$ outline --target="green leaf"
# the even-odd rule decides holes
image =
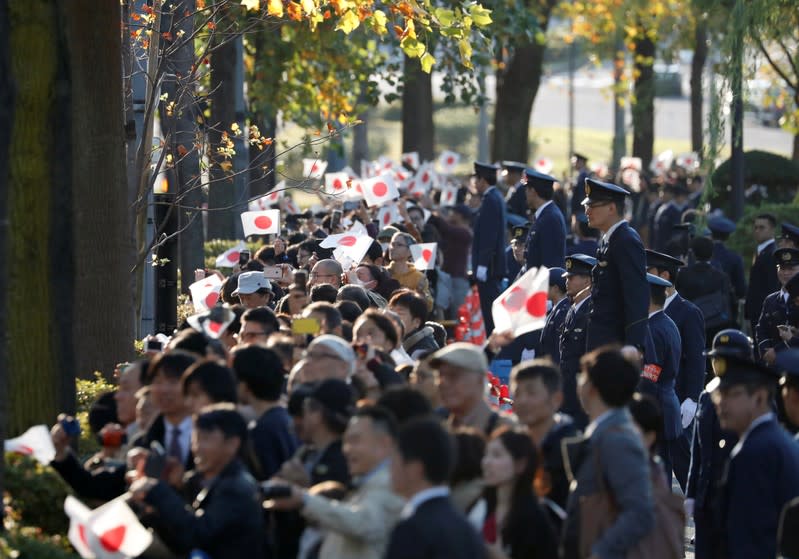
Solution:
[[[400,45],[403,51],[411,58],[419,58],[425,53],[426,49],[425,45],[419,42],[417,39],[407,36],[401,41]]]
[[[346,34],[350,34],[354,30],[360,25],[360,21],[356,13],[352,10],[347,10],[341,17],[336,27],[336,30],[341,30]]]
[[[442,27],[449,27],[453,25],[455,17],[454,11],[450,9],[440,8],[436,8],[433,12],[434,15],[439,22]]]
[[[430,73],[432,68],[436,61],[434,57],[428,52],[425,52],[423,56],[421,57],[420,61],[422,69],[425,73]]]
[[[479,27],[485,26],[489,25],[492,21],[490,14],[491,14],[491,10],[485,9],[482,5],[478,4],[473,4],[469,9],[470,14],[475,25]]]

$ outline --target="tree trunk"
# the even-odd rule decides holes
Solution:
[[[421,161],[432,161],[434,152],[434,135],[432,81],[432,75],[423,71],[418,59],[412,59],[405,55],[404,66],[404,81],[402,97],[402,152],[418,151]]]
[[[708,53],[707,23],[703,19],[697,18],[694,45],[694,52],[692,60],[690,84],[691,90],[691,136],[692,150],[702,156],[703,150],[703,75]]]
[[[262,136],[273,139],[272,143],[260,149],[253,145],[249,150],[249,195],[253,197],[265,194],[272,190],[279,180],[275,173],[276,151],[277,109],[272,103],[278,92],[280,76],[273,72],[260,72],[257,68],[255,72],[250,78],[262,81],[271,80],[268,84],[264,98],[250,98],[252,121],[256,123]],[[274,28],[255,34],[255,60],[269,60],[277,56],[274,52],[283,52],[275,47],[275,42],[280,42],[280,26],[275,24]],[[274,67],[279,67],[277,62]]]
[[[644,38],[636,42],[636,60],[635,67],[637,76],[634,83],[635,103],[632,108],[633,126],[633,156],[641,158],[644,169],[648,169],[653,157],[654,143],[654,103],[655,85],[653,63],[655,52],[655,43],[649,39],[644,34]]]
[[[626,156],[626,128],[625,124],[626,114],[627,89],[623,85],[623,77],[625,65],[625,50],[624,39],[621,31],[617,31],[614,48],[614,67],[613,71],[614,83],[613,91],[614,107],[614,130],[611,168],[615,170],[619,170],[622,157]]]
[[[217,150],[221,143],[223,134],[227,134],[232,139],[233,133],[229,127],[236,121],[235,98],[236,43],[222,33],[215,34],[216,46],[211,58],[211,115],[209,123],[208,136],[211,151],[214,155],[209,173],[210,177],[208,204],[207,234],[209,239],[232,239],[236,237],[234,220],[239,218],[232,208],[234,204],[235,192],[233,181],[219,164],[233,164],[233,158],[221,156]],[[227,28],[231,23],[228,16],[229,7],[224,5],[216,28]],[[242,169],[230,169],[238,171]]]
[[[8,200],[9,238],[7,259],[4,263],[8,276],[6,299],[8,352],[8,392],[2,395],[9,407],[8,433],[15,436],[33,424],[53,421],[59,409],[58,344],[53,326],[53,304],[56,298],[73,296],[54,288],[50,241],[54,233],[51,220],[53,170],[56,127],[65,124],[57,118],[55,99],[59,60],[58,40],[59,30],[55,5],[45,0],[13,0],[8,3],[10,27],[11,77],[17,87],[17,98],[9,147]]]
[[[793,142],[792,159],[795,161],[799,161],[799,134],[795,134],[793,138]]]
[[[7,250],[10,231],[8,225],[7,203],[9,191],[9,147],[13,117],[15,92],[11,77],[9,42],[9,14],[8,3],[0,3],[0,262],[7,262]],[[8,266],[2,266],[0,272],[0,332],[7,332],[7,317],[5,311],[8,307],[7,294],[7,287],[10,274]],[[0,394],[7,395],[9,366],[7,345],[8,337],[4,335],[0,337]],[[7,420],[7,407],[8,397],[4,396],[0,400],[0,445],[5,439]],[[4,453],[0,453],[0,495],[4,495]],[[4,527],[4,507],[0,507],[0,534]]]
[[[96,369],[110,376],[116,363],[133,355],[134,330],[133,291],[130,271],[134,261],[125,155],[125,137],[121,58],[120,7],[113,3],[97,3],[92,0],[73,0],[68,7],[62,5],[70,57],[72,138],[72,218],[70,239],[74,258],[73,316],[66,319],[65,329],[71,326],[77,373],[88,378]]]

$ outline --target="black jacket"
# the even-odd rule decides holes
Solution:
[[[154,529],[175,553],[184,554],[194,550],[202,550],[214,559],[247,559],[263,557],[263,517],[259,492],[253,478],[238,460],[233,460],[198,496],[192,507],[188,507],[180,496],[164,482],[160,482],[147,494],[145,501],[159,513]]]
[[[768,295],[780,289],[776,268],[776,262],[774,257],[775,243],[772,243],[765,247],[762,251],[756,258],[750,270],[749,284],[749,288],[746,295],[745,308],[745,317],[751,321],[757,321],[760,315],[763,302]]]
[[[440,349],[434,337],[434,331],[430,326],[423,326],[408,334],[402,343],[403,347],[410,356],[415,359],[418,358],[415,354],[418,352],[430,353]]]

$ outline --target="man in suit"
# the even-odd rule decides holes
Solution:
[[[639,369],[625,358],[620,351],[612,348],[600,348],[585,356],[581,362],[581,372],[578,379],[578,394],[590,421],[583,437],[564,441],[564,451],[568,458],[567,470],[572,488],[567,503],[567,517],[563,527],[561,543],[561,558],[566,559],[589,557],[624,557],[654,526],[654,507],[651,486],[648,454],[626,408],[634,393],[640,378]],[[593,542],[580,542],[580,503],[582,498],[599,492],[602,483],[617,506],[617,515],[614,523]]]
[[[646,277],[646,258],[644,248],[640,238],[623,217],[625,199],[630,193],[626,190],[613,184],[586,179],[585,189],[586,197],[583,202],[590,226],[599,230],[602,236],[596,256],[597,263],[592,272],[591,308],[587,337],[587,351],[612,343],[634,346],[642,352],[649,334],[647,325],[649,302],[649,289]]]
[[[745,318],[750,321],[751,332],[755,332],[764,299],[770,294],[778,290],[780,286],[776,271],[776,262],[774,258],[775,242],[774,236],[776,225],[776,218],[770,214],[760,214],[755,219],[753,227],[753,237],[758,246],[754,262],[750,270],[749,283],[745,304]]]
[[[501,281],[507,274],[505,256],[505,237],[506,211],[505,202],[496,186],[498,168],[493,165],[474,162],[474,183],[477,193],[482,196],[482,202],[474,224],[474,237],[472,245],[472,268],[477,284],[483,318],[487,335],[493,331],[493,321],[491,311],[493,301],[501,292]]]
[[[704,386],[705,370],[705,329],[702,313],[694,304],[682,297],[674,287],[668,287],[666,291],[666,299],[663,306],[663,312],[676,324],[681,340],[681,355],[675,385],[675,392],[680,403],[682,432],[671,448],[672,452],[671,456],[674,473],[683,489],[685,488],[691,457],[691,438],[693,431],[693,422],[699,396]],[[663,253],[647,250],[647,272],[672,283],[677,276],[677,271],[684,262]]]
[[[544,266],[550,268],[563,266],[566,249],[566,237],[567,231],[564,218],[560,210],[552,201],[554,190],[555,178],[538,172],[532,169],[527,169],[525,173],[526,179],[526,192],[528,205],[535,211],[534,220],[527,239],[525,251],[526,270]]]
[[[666,473],[669,487],[671,486],[672,472],[672,455],[683,430],[681,422],[680,403],[674,390],[682,352],[679,330],[672,320],[662,311],[666,298],[666,289],[672,287],[671,283],[653,274],[647,274],[650,289],[649,326],[654,348],[653,359],[645,361],[642,378],[639,388],[641,392],[650,394],[658,401],[664,419],[663,442],[660,448],[660,453]]]
[[[588,160],[586,156],[580,153],[574,152],[571,158],[572,170],[577,173],[577,177],[572,189],[570,208],[572,216],[577,216],[585,213],[582,201],[585,197],[585,181],[590,175],[590,171],[588,168]]]
[[[695,559],[713,559],[719,556],[720,550],[722,512],[719,507],[718,488],[731,450],[739,439],[735,434],[721,428],[715,408],[708,392],[703,391],[699,397],[692,441],[691,461],[686,490],[685,510],[688,517],[693,517],[695,526]],[[712,350],[707,353],[709,357],[734,355],[752,360],[753,352],[752,340],[739,330],[727,329],[718,333],[712,343]]]
[[[730,280],[736,303],[733,309],[733,319],[738,321],[738,300],[746,298],[746,284],[743,261],[742,257],[737,253],[729,249],[724,243],[735,230],[736,226],[734,222],[722,216],[711,216],[707,223],[713,242],[713,255],[710,262],[714,267],[726,273]]]
[[[578,428],[582,429],[587,425],[588,419],[577,397],[577,376],[580,370],[580,359],[585,354],[587,325],[589,316],[591,288],[591,270],[596,264],[596,258],[583,254],[574,254],[566,258],[566,270],[565,275],[567,296],[571,303],[565,318],[559,341],[560,366],[563,386],[563,404],[560,411],[571,416]]]
[[[539,347],[539,356],[548,357],[557,365],[560,361],[559,342],[566,314],[571,304],[566,294],[566,280],[564,276],[567,272],[562,268],[554,267],[549,269],[549,290],[548,297],[552,307],[547,316],[545,324],[541,332]]]
[[[408,500],[401,514],[399,522],[392,532],[385,555],[385,559],[476,559],[486,557],[485,544],[469,522],[455,509],[449,495],[448,479],[456,460],[454,442],[451,436],[440,423],[434,419],[421,418],[411,420],[400,429],[396,447],[391,459],[391,479],[394,492]]]
[[[781,248],[774,252],[779,283],[782,287],[765,298],[755,332],[756,345],[761,359],[768,365],[773,365],[777,352],[787,348],[788,344],[782,339],[781,330],[786,326],[799,326],[799,310],[790,297],[785,287],[789,280],[799,272],[799,249],[789,248]]]
[[[665,190],[671,194],[671,199],[667,202],[659,207],[654,220],[654,238],[653,248],[660,252],[665,252],[667,247],[674,236],[674,226],[681,222],[683,213],[689,208],[689,204],[688,197],[690,192],[684,179],[678,179],[674,182],[666,185]]]
[[[718,376],[707,386],[716,407],[721,427],[733,431],[740,439],[731,452],[726,473],[721,486],[721,510],[723,514],[724,537],[722,538],[723,556],[731,558],[775,557],[779,515],[786,503],[799,494],[799,447],[778,422],[772,408],[779,376],[775,370],[748,359],[732,356],[713,357],[714,370]]]
[[[525,186],[522,180],[526,167],[524,163],[509,161],[502,161],[502,179],[506,188],[506,194],[505,199],[509,215],[514,215],[526,221],[528,208],[526,199]]]

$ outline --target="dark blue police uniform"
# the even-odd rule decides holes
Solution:
[[[681,222],[682,216],[687,207],[683,206],[679,206],[673,201],[669,201],[659,207],[654,219],[654,230],[653,230],[650,244],[659,252],[665,252],[670,242],[674,236],[675,231],[674,226]]]
[[[571,303],[568,297],[565,297],[554,306],[547,317],[545,325],[541,333],[540,346],[540,357],[548,356],[556,365],[560,362],[559,342],[565,319]],[[552,268],[560,273],[564,273],[564,270],[559,268]]]
[[[739,254],[731,250],[724,244],[724,240],[735,231],[736,227],[734,222],[723,216],[713,216],[708,219],[708,227],[712,234],[714,241],[713,255],[710,264],[728,275],[736,300],[746,298],[746,284],[743,260]],[[737,308],[733,308],[734,314],[737,320]]]
[[[552,200],[555,178],[528,168],[525,172],[527,182],[526,188],[535,190],[538,195],[546,202],[538,211],[527,238],[525,249],[526,270],[544,266],[550,268],[563,266],[566,249],[566,240],[567,230],[564,218],[560,210]]]

